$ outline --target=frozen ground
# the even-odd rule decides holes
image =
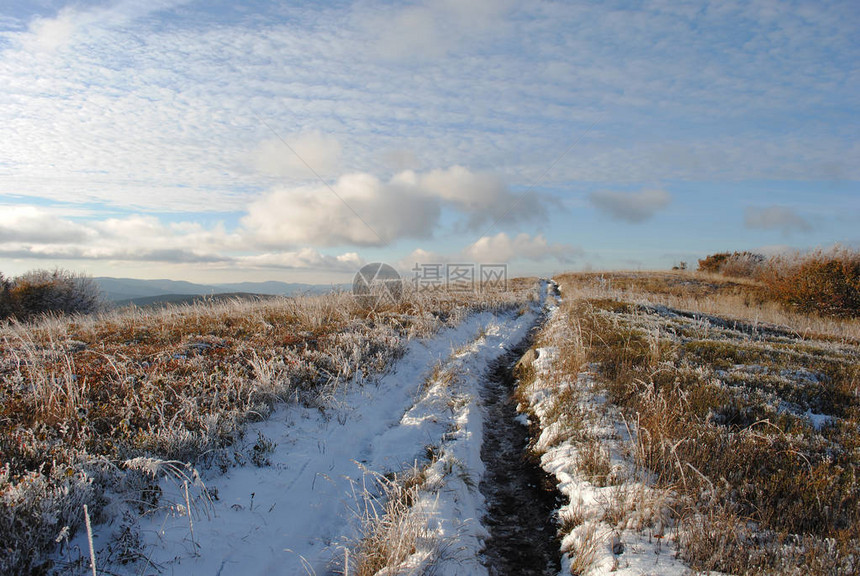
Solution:
[[[559,511],[561,522],[574,526],[562,541],[562,574],[639,576],[650,575],[679,576],[690,573],[690,568],[676,557],[677,547],[668,528],[670,495],[653,489],[637,475],[629,450],[630,433],[619,412],[595,392],[591,375],[583,371],[574,382],[553,376],[553,364],[559,354],[555,346],[536,348],[537,356],[533,364],[536,375],[534,383],[526,391],[526,401],[541,431],[534,448],[541,454],[541,464],[545,471],[554,476],[566,502]],[[596,482],[583,473],[580,460],[588,457],[589,448],[608,452],[613,482]],[[583,434],[568,438],[561,422],[552,422],[549,416],[559,398],[577,405],[567,409],[582,416]],[[557,296],[551,294],[545,303],[549,311],[548,330],[552,333],[558,320]],[[583,441],[583,436],[594,440],[593,445]],[[556,339],[565,337],[564,333],[555,333]]]
[[[541,300],[526,309],[502,313],[480,312],[427,340],[410,341],[402,358],[374,383],[353,384],[325,409],[294,405],[280,407],[266,421],[249,425],[237,453],[246,455],[201,472],[202,478],[180,465],[141,461],[140,467],[160,467],[170,473],[162,475],[158,508],[142,515],[120,497],[109,509],[114,521],[95,527],[96,564],[108,574],[245,575],[347,574],[348,552],[359,538],[361,510],[367,503],[366,493],[377,493],[379,476],[421,469],[423,482],[409,513],[421,532],[412,552],[391,574],[417,574],[432,566],[432,573],[439,576],[505,574],[511,570],[485,567],[484,545],[490,535],[482,523],[488,509],[479,485],[491,478],[482,460],[484,420],[488,413],[488,374],[494,362],[522,342],[546,311],[552,324],[558,313],[551,283],[541,285]],[[669,495],[655,492],[632,469],[627,430],[619,415],[592,390],[588,372],[573,383],[547,377],[557,350],[547,347],[539,349],[535,367],[538,377],[529,392],[530,413],[541,431],[535,446],[542,451],[541,467],[557,481],[561,497],[560,522],[576,525],[562,541],[561,575],[572,574],[572,549],[590,549],[592,564],[584,574],[677,575],[691,573],[675,556],[676,546],[669,532],[660,529],[660,517],[668,515]],[[574,439],[559,441],[542,417],[567,387],[575,387],[582,414],[592,414],[590,434],[610,456],[614,474],[623,480],[601,488],[579,472],[584,445]],[[65,550],[88,556],[85,534],[79,534]],[[612,514],[628,514],[627,529],[611,523]],[[535,566],[534,574],[546,574],[547,566]],[[527,536],[520,546],[532,546]]]
[[[419,567],[436,554],[436,574],[486,574],[478,555],[487,534],[479,522],[485,506],[477,487],[483,472],[481,459],[482,413],[479,407],[479,386],[489,363],[521,340],[537,319],[536,308],[523,313],[479,313],[427,340],[410,342],[404,356],[375,383],[352,386],[333,406],[323,410],[299,406],[281,407],[265,421],[248,426],[244,439],[261,467],[250,462],[202,472],[202,480],[181,466],[159,465],[174,470],[160,481],[159,508],[141,517],[124,503],[109,507],[115,521],[95,527],[94,540],[100,567],[114,574],[188,574],[203,575],[324,574],[341,571],[346,548],[357,536],[357,514],[364,485],[373,485],[371,473],[399,472],[422,460],[431,446],[436,456],[428,472],[430,489],[423,491],[415,508],[427,526],[427,540],[403,566]],[[69,549],[88,555],[85,534],[79,534]],[[213,497],[208,501],[202,483]],[[123,558],[139,560],[123,565]],[[453,378],[438,377],[448,372]]]

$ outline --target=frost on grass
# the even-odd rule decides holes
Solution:
[[[856,328],[849,322],[780,316],[787,325],[761,323],[753,307],[740,305],[737,282],[723,294],[721,284],[689,275],[569,275],[560,279],[564,298],[541,337],[539,353],[520,388],[521,402],[541,431],[534,447],[546,468],[555,473],[571,502],[560,512],[571,573],[633,570],[640,558],[662,558],[666,563],[658,572],[667,573],[679,558],[695,570],[751,574],[854,574],[860,562],[860,491],[857,454],[860,395],[857,386],[860,355],[856,340],[844,336]],[[733,311],[737,316],[714,315],[714,310]],[[814,337],[807,327],[818,327]]]
[[[246,462],[266,466],[272,446],[266,438],[243,439],[248,424],[267,418],[276,406],[288,402],[328,412],[347,386],[371,382],[402,354],[406,341],[457,323],[474,310],[499,310],[521,305],[523,294],[494,294],[487,297],[465,294],[409,294],[397,306],[375,310],[362,309],[347,293],[322,296],[247,302],[204,303],[152,311],[133,310],[92,317],[48,317],[28,323],[0,325],[0,525],[0,573],[24,573],[66,569],[69,560],[63,547],[82,525],[82,506],[86,503],[95,524],[117,515],[117,500],[143,513],[163,506],[179,513],[195,498],[207,498],[204,489],[188,478],[189,495],[186,499],[175,471],[161,466],[155,479],[148,465],[157,462],[226,469]],[[159,480],[174,477],[180,488],[174,500],[164,503]]]

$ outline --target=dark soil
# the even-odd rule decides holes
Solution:
[[[560,554],[555,512],[560,502],[555,483],[528,454],[529,430],[517,419],[516,402],[512,397],[516,382],[513,373],[513,366],[530,345],[530,337],[491,364],[482,395],[484,410],[484,438],[481,455],[487,469],[479,489],[486,499],[488,511],[483,523],[491,534],[483,551],[485,563],[491,576],[556,576],[560,570]]]

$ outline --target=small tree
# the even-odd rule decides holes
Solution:
[[[11,294],[12,283],[0,272],[0,320],[8,318],[14,315],[14,311],[13,302]]]
[[[50,270],[32,270],[15,279],[9,292],[13,313],[22,319],[41,314],[55,312],[67,314],[85,314],[98,311],[103,305],[101,294],[95,282],[89,277],[60,269]]]

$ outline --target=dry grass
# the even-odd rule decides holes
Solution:
[[[636,463],[658,489],[673,493],[673,520],[684,558],[696,569],[753,574],[853,574],[860,569],[860,354],[856,339],[858,322],[788,315],[789,325],[762,325],[757,284],[683,274],[639,274],[569,275],[560,278],[566,327],[558,330],[575,335],[578,348],[562,373],[575,382],[581,366],[587,364],[595,373],[609,401],[620,409],[634,432]],[[821,415],[831,423],[815,426],[807,414]],[[732,318],[713,316],[713,310],[732,310]],[[557,333],[547,336],[549,343],[562,342]]]
[[[802,313],[788,309],[770,296],[762,283],[748,278],[729,278],[716,274],[678,271],[674,272],[599,272],[561,275],[558,279],[566,288],[565,296],[578,299],[607,299],[628,305],[643,304],[665,306],[687,312],[718,317],[726,321],[746,324],[753,330],[766,329],[772,325],[782,326],[801,338],[825,339],[856,344],[860,343],[860,319],[823,316],[814,312]]]
[[[133,310],[88,317],[45,317],[30,323],[0,324],[0,532],[5,538],[0,551],[0,573],[37,573],[50,567],[46,560],[58,534],[81,527],[83,503],[99,522],[105,487],[123,485],[124,462],[140,457],[189,462],[196,466],[230,465],[230,459],[218,457],[230,446],[239,446],[244,423],[266,417],[276,403],[299,401],[324,410],[348,381],[360,383],[386,369],[401,352],[407,338],[428,336],[443,326],[455,324],[474,309],[516,308],[534,295],[532,286],[528,290],[487,293],[408,291],[398,304],[369,310],[345,293],[286,299],[202,303],[150,311]],[[128,493],[131,501],[159,498],[157,494]],[[265,453],[245,458],[265,465]]]
[[[415,507],[422,487],[426,481],[426,468],[416,467],[402,473],[385,476],[373,474],[373,487],[365,486],[357,499],[360,503],[359,517],[361,522],[360,536],[348,556],[342,573],[354,576],[393,576],[400,573],[405,563],[418,551],[418,547],[432,548],[432,536],[427,529],[427,520]]]

